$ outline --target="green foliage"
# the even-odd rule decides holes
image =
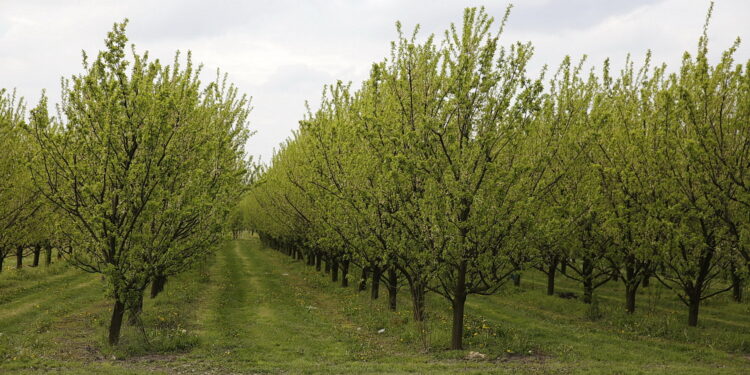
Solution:
[[[22,100],[16,97],[15,92],[8,92],[4,89],[0,89],[0,149],[3,150],[0,156],[0,261],[4,260],[20,246],[27,246],[29,235],[35,223],[33,216],[39,206],[38,195],[33,185],[26,160],[26,156],[33,148],[29,138],[23,130],[25,123],[25,106]]]
[[[455,312],[451,347],[461,348],[464,305],[469,294],[494,294],[501,290],[511,276],[531,267],[544,270],[551,283],[561,264],[568,268],[564,275],[581,283],[590,321],[604,318],[593,292],[615,278],[623,282],[627,313],[634,313],[640,285],[652,276],[673,291],[689,308],[689,325],[696,325],[700,303],[733,287],[720,279],[743,280],[737,262],[747,265],[747,166],[748,71],[732,59],[739,42],[729,48],[715,66],[707,60],[708,43],[704,32],[695,58],[686,53],[679,71],[669,74],[666,65],[652,65],[650,52],[640,68],[629,57],[619,74],[612,74],[608,59],[600,70],[583,71],[585,57],[576,63],[567,56],[549,80],[529,76],[525,69],[534,49],[523,42],[502,46],[500,40],[508,12],[497,27],[484,9],[468,8],[460,25],[451,25],[442,38],[405,35],[397,22],[398,39],[392,43],[390,58],[372,65],[370,76],[357,91],[342,82],[325,87],[321,107],[301,120],[299,131],[283,145],[248,193],[249,224],[263,240],[293,255],[322,256],[331,261],[351,260],[363,270],[394,269],[408,282],[416,318],[427,290],[444,296]]]
[[[177,54],[172,67],[150,59],[148,53],[138,54],[132,46],[130,60],[127,55],[126,21],[115,25],[106,40],[107,50],[99,53],[93,63],[84,55],[83,65],[85,72],[65,81],[60,118],[48,118],[46,97],[31,113],[31,131],[40,149],[32,169],[33,180],[44,195],[73,225],[65,232],[73,249],[69,260],[84,270],[106,275],[108,293],[117,302],[131,308],[136,306],[152,277],[176,275],[207,254],[222,234],[224,221],[231,205],[239,198],[245,174],[244,147],[246,136],[247,99],[220,78],[203,88],[189,56],[183,66]]]

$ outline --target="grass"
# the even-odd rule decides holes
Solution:
[[[125,325],[121,345],[112,350],[104,342],[110,310],[100,278],[60,264],[18,271],[6,269],[0,276],[0,373],[90,373],[113,374],[174,373],[426,373],[571,374],[742,374],[750,372],[750,304],[730,302],[729,296],[718,296],[703,307],[698,328],[686,327],[686,309],[671,293],[654,283],[638,293],[638,309],[634,315],[624,313],[622,285],[612,282],[596,291],[598,314],[579,301],[543,295],[546,287],[542,274],[525,272],[521,288],[509,287],[500,295],[468,297],[464,351],[449,351],[450,311],[445,301],[434,295],[428,296],[428,322],[422,325],[413,323],[406,288],[400,290],[398,312],[388,311],[384,287],[379,300],[371,301],[368,294],[331,283],[327,276],[259,244],[256,239],[226,242],[215,255],[194,269],[169,282],[162,296],[144,301],[143,327]],[[558,291],[579,292],[576,283],[559,276]],[[468,351],[479,351],[487,356],[481,360],[465,360]],[[349,276],[358,279],[357,271]]]

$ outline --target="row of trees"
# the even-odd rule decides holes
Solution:
[[[397,23],[398,36],[389,58],[372,66],[370,76],[357,91],[340,82],[325,88],[320,108],[300,122],[300,128],[282,147],[246,198],[249,225],[267,243],[320,267],[322,259],[336,281],[339,268],[346,286],[351,264],[361,267],[363,280],[371,279],[372,297],[377,298],[381,280],[388,286],[391,308],[395,309],[397,286],[405,279],[413,302],[413,319],[423,321],[425,295],[429,290],[443,297],[453,306],[452,349],[462,348],[464,306],[469,294],[493,294],[511,280],[520,282],[520,271],[534,267],[548,274],[548,293],[553,295],[555,277],[560,270],[581,282],[585,302],[590,302],[595,289],[610,279],[625,284],[627,312],[636,310],[636,290],[654,276],[688,306],[688,325],[697,325],[700,302],[732,287],[723,281],[733,276],[736,286],[750,264],[750,64],[738,65],[733,59],[739,40],[713,65],[708,58],[708,40],[704,30],[695,55],[685,53],[680,69],[670,74],[665,65],[652,66],[649,54],[640,68],[631,60],[615,75],[606,61],[600,71],[583,71],[584,62],[566,58],[556,69],[533,78],[526,70],[534,48],[523,42],[501,47],[499,40],[508,12],[497,27],[483,9],[466,9],[462,25],[451,25],[442,39],[405,35]]]
[[[28,155],[33,154],[36,146],[31,140],[29,134],[25,130],[25,107],[22,99],[17,99],[14,93],[0,89],[0,147],[4,151],[0,156],[0,203],[0,273],[7,258],[16,257],[16,268],[22,268],[25,257],[33,256],[30,266],[37,267],[43,254],[45,264],[51,264],[53,248],[58,248],[58,253],[67,246],[64,236],[60,235],[62,227],[55,209],[45,201],[33,184],[28,166]]]
[[[247,136],[248,99],[218,74],[215,81],[203,86],[199,78],[201,69],[194,67],[189,54],[185,63],[177,55],[170,66],[128,47],[126,21],[115,25],[105,40],[106,48],[91,62],[84,52],[83,61],[84,72],[63,81],[62,101],[57,107],[58,116],[49,116],[46,96],[26,115],[24,108],[9,95],[0,95],[0,119],[4,151],[0,165],[3,175],[0,187],[0,252],[9,249],[52,245],[65,250],[67,260],[84,271],[102,274],[106,280],[107,294],[114,301],[109,333],[110,345],[118,342],[124,314],[129,311],[137,322],[146,288],[151,284],[151,296],[155,297],[163,288],[168,278],[185,270],[208,254],[226,230],[225,219],[247,184],[247,168],[244,147]]]

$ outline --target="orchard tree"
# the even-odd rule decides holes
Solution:
[[[533,266],[547,275],[547,295],[554,295],[556,272],[562,262],[582,252],[574,250],[580,245],[575,239],[583,219],[594,207],[596,193],[591,179],[589,158],[593,137],[589,112],[594,97],[600,85],[592,74],[586,80],[580,75],[585,58],[574,65],[569,57],[565,57],[550,83],[548,93],[544,95],[542,106],[535,120],[536,126],[545,133],[545,139],[558,139],[559,147],[551,156],[548,167],[549,172],[545,177],[545,184],[550,186],[546,193],[534,202],[528,211],[528,215],[522,219],[522,227],[526,228],[524,237],[535,250]]]
[[[637,290],[649,273],[659,251],[659,233],[649,218],[645,209],[651,206],[658,198],[652,182],[659,179],[658,170],[653,168],[652,159],[660,144],[654,143],[652,118],[655,110],[655,97],[660,89],[665,66],[651,70],[649,52],[644,64],[638,71],[629,57],[619,77],[613,81],[609,71],[609,63],[605,62],[601,92],[596,98],[592,111],[592,115],[598,136],[596,146],[589,159],[596,171],[593,177],[600,193],[601,211],[607,216],[601,230],[610,241],[609,251],[603,255],[625,287],[625,309],[629,314],[635,311]]]
[[[734,66],[733,56],[738,46],[738,42],[722,54],[721,61],[714,67],[708,61],[707,21],[695,58],[686,52],[679,72],[669,76],[657,100],[657,111],[653,121],[663,126],[657,134],[662,138],[663,145],[655,156],[656,167],[662,174],[661,184],[656,184],[660,194],[656,209],[652,215],[660,219],[667,230],[666,247],[662,250],[664,270],[657,275],[662,283],[676,292],[678,296],[688,307],[688,325],[697,326],[701,301],[731,289],[732,285],[713,285],[725,270],[731,267],[734,253],[744,247],[741,231],[734,233],[732,223],[746,223],[747,216],[737,215],[741,194],[736,191],[737,185],[732,183],[736,170],[722,167],[721,158],[727,154],[714,145],[721,142],[742,143],[740,127],[747,125],[743,104],[734,102],[729,97],[743,98],[738,92],[743,88],[742,68]],[[736,132],[733,137],[718,135],[727,131]],[[740,119],[732,118],[739,113]],[[738,126],[736,120],[744,124]]]
[[[145,264],[152,283],[151,298],[155,297],[164,287],[168,277],[181,273],[210,253],[214,246],[225,234],[225,222],[233,205],[239,201],[243,190],[247,169],[244,154],[244,146],[248,135],[245,126],[249,112],[247,98],[238,95],[236,87],[226,85],[226,78],[213,82],[204,90],[200,91],[199,71],[193,71],[189,58],[187,68],[181,73],[179,63],[176,58],[172,68],[173,90],[184,90],[185,97],[179,99],[184,103],[183,112],[179,115],[186,129],[170,151],[174,155],[169,168],[164,168],[159,176],[161,183],[154,190],[155,195],[168,198],[153,202],[152,214],[146,217],[139,232],[139,242],[144,244],[141,263]]]
[[[26,235],[39,205],[38,195],[32,183],[26,161],[26,155],[31,147],[30,139],[23,130],[25,111],[25,107],[22,101],[15,96],[15,92],[10,93],[0,88],[0,151],[0,211],[0,272],[2,272],[4,260],[9,256],[16,255],[19,266],[26,251],[27,240]]]
[[[207,251],[201,235],[213,240],[217,217],[222,215],[233,189],[234,175],[239,174],[236,148],[244,133],[246,111],[244,100],[233,94],[225,95],[214,84],[201,91],[198,71],[192,70],[189,60],[186,68],[164,66],[158,60],[150,61],[147,53],[139,56],[132,47],[132,61],[127,56],[126,21],[115,25],[105,41],[107,47],[92,63],[84,53],[84,72],[64,82],[60,118],[49,120],[44,98],[32,115],[31,128],[40,150],[32,175],[42,194],[71,220],[74,229],[69,238],[74,250],[69,257],[73,264],[86,271],[103,274],[106,278],[107,294],[115,301],[109,329],[109,344],[117,345],[124,311],[137,307],[145,287],[157,271],[171,274],[180,270],[195,256]],[[215,191],[219,197],[209,196]]]
[[[518,43],[503,49],[498,45],[502,27],[492,33],[493,20],[481,9],[466,9],[462,28],[452,26],[445,36],[445,47],[441,50],[444,73],[443,95],[438,112],[409,131],[415,144],[404,156],[413,159],[424,193],[415,204],[418,208],[418,227],[432,254],[439,262],[434,290],[451,302],[453,313],[451,349],[462,349],[464,309],[468,294],[494,294],[518,268],[516,260],[521,249],[517,225],[526,203],[545,188],[540,184],[551,152],[556,146],[532,127],[534,115],[540,104],[541,83],[527,78],[525,69],[532,52],[531,45]],[[537,149],[541,144],[548,148]]]

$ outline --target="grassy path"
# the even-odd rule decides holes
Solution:
[[[358,303],[351,289],[345,289],[329,284],[319,275],[269,249],[261,250],[257,240],[236,242],[220,251],[212,271],[216,276],[215,288],[211,294],[215,296],[200,314],[204,323],[201,331],[203,346],[190,354],[204,362],[210,358],[222,358],[211,363],[219,372],[300,373],[335,373],[434,372],[446,372],[487,369],[487,364],[470,364],[448,361],[438,361],[428,355],[421,355],[400,344],[395,337],[379,335],[375,329],[365,327],[347,316],[344,307],[351,303]]]
[[[345,373],[368,374],[391,373],[568,374],[750,374],[750,361],[742,352],[729,353],[709,340],[749,340],[747,305],[711,305],[705,309],[707,329],[684,330],[685,338],[620,331],[619,315],[612,311],[619,302],[620,291],[616,283],[599,291],[607,319],[594,322],[582,318],[585,308],[580,302],[542,295],[543,279],[533,273],[524,278],[524,288],[496,296],[484,297],[472,296],[468,303],[467,333],[476,328],[479,335],[467,338],[467,348],[489,354],[498,360],[470,361],[462,359],[466,352],[443,351],[449,336],[449,312],[444,301],[432,295],[428,301],[431,321],[423,335],[411,321],[406,289],[401,291],[399,312],[387,311],[385,297],[373,302],[363,293],[331,283],[326,276],[271,249],[263,248],[256,239],[227,242],[201,266],[170,281],[160,298],[145,301],[143,318],[148,339],[134,326],[125,326],[121,347],[113,351],[103,344],[110,309],[98,277],[63,267],[10,277],[0,275],[0,373],[193,374],[264,374],[269,373],[310,374]],[[483,317],[481,326],[490,325],[503,338],[486,335],[477,327],[476,318]],[[675,314],[680,305],[668,302],[650,310]],[[629,318],[635,326],[649,319],[651,313],[643,312]],[[534,355],[505,355],[506,347],[522,353],[531,348]],[[572,282],[561,280],[560,289],[576,290]],[[707,337],[706,346],[696,343],[703,335]]]
[[[219,290],[211,304],[208,323],[204,330],[204,340],[212,354],[226,357],[226,362],[234,367],[250,366],[274,371],[279,364],[284,363],[290,366],[325,365],[324,361],[334,361],[348,356],[348,350],[342,341],[330,334],[334,329],[329,322],[317,319],[310,305],[304,305],[295,293],[296,287],[288,285],[286,281],[290,276],[282,268],[274,267],[274,262],[261,262],[257,250],[251,253],[238,242],[221,252],[215,268],[218,275]],[[314,339],[315,345],[308,345]]]

